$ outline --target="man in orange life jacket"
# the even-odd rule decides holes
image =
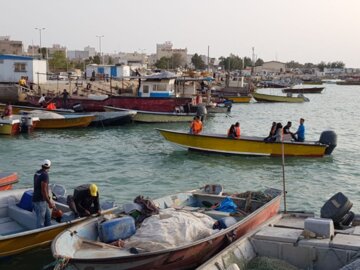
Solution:
[[[202,129],[202,122],[200,120],[199,116],[195,116],[194,119],[191,124],[190,129],[190,133],[193,134],[197,134],[201,133]]]
[[[235,124],[235,138],[240,138],[241,131],[240,128],[240,124],[241,123],[237,122]]]

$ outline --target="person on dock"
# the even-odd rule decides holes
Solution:
[[[302,118],[300,118],[300,124],[297,131],[294,133],[295,137],[295,140],[299,142],[304,142],[305,140],[305,128],[304,124],[305,120]]]
[[[38,103],[41,107],[45,108],[47,104],[46,103],[46,95],[44,94],[43,93],[38,102]]]
[[[283,128],[284,139],[286,139],[290,140],[291,138],[295,140],[295,138],[294,133],[290,131],[291,125],[292,127],[292,122],[290,121],[288,121],[286,125]]]
[[[276,131],[276,127],[277,123],[275,122],[273,122],[268,136],[263,140],[266,141],[272,141],[272,138],[274,138]]]
[[[69,195],[67,198],[67,203],[72,211],[73,211],[76,217],[80,217],[89,216],[92,214],[101,214],[99,202],[99,196],[98,187],[94,184],[84,184],[86,185],[81,185],[75,188],[73,195]]]
[[[191,134],[195,134],[196,135],[201,133],[203,128],[203,125],[201,121],[199,116],[195,116],[190,126],[190,132]]]
[[[7,102],[5,106],[4,110],[1,115],[1,118],[8,117],[12,116],[13,112],[12,105],[11,106],[10,102]]]
[[[48,172],[50,168],[51,164],[51,160],[44,160],[41,166],[41,169],[36,172],[34,176],[34,188],[32,201],[37,220],[37,228],[41,228],[45,226],[51,226],[51,216],[50,209],[55,208],[54,203],[50,200],[49,191],[48,193],[49,177]]]
[[[62,106],[65,110],[67,107],[67,103],[69,94],[66,89],[64,89],[62,94],[60,95],[64,96],[62,98]]]

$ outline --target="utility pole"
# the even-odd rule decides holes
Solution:
[[[42,30],[45,30],[46,28],[41,27],[37,27],[34,29],[39,31],[39,48],[41,56],[42,58],[42,49],[41,51],[42,47],[42,43],[41,34]]]
[[[209,62],[210,62],[209,55],[209,50],[210,46],[208,44],[208,52],[207,61],[208,71],[209,73],[210,69]]]
[[[103,36],[105,35],[99,35],[95,36],[98,37],[99,41],[99,52],[102,66],[104,64],[104,60],[102,55],[101,46],[101,38],[105,37]]]

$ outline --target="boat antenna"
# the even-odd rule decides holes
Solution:
[[[284,145],[284,134],[282,134],[281,142],[282,152],[282,170],[283,190],[284,206],[284,213],[288,212],[287,211],[286,204],[286,188],[285,183],[286,185],[285,176],[285,162]]]

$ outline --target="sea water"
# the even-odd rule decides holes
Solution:
[[[283,189],[282,158],[276,157],[232,156],[191,152],[177,147],[164,140],[155,128],[160,128],[187,131],[190,123],[156,124],[134,124],[108,128],[88,128],[64,130],[37,130],[32,134],[9,137],[0,136],[0,171],[18,171],[20,182],[13,188],[32,187],[34,172],[39,169],[42,161],[49,158],[52,162],[50,173],[50,182],[66,186],[67,194],[72,194],[73,188],[81,184],[94,183],[98,185],[101,199],[113,200],[119,204],[131,202],[138,194],[155,198],[175,192],[197,188],[209,183],[221,183],[227,191],[263,190],[268,187]],[[319,214],[321,206],[334,194],[341,191],[354,203],[352,211],[360,214],[360,170],[359,166],[360,152],[360,139],[358,133],[360,125],[360,86],[341,86],[325,84],[325,90],[320,94],[305,94],[311,102],[290,104],[282,103],[264,103],[234,104],[230,114],[219,114],[206,120],[204,124],[204,132],[225,134],[230,126],[239,120],[241,127],[241,134],[267,137],[273,121],[285,123],[292,121],[291,131],[295,132],[301,117],[305,119],[306,140],[318,140],[323,130],[334,130],[338,137],[338,144],[331,156],[320,158],[285,158],[285,174],[287,210],[308,210]],[[52,261],[51,252],[46,249],[32,251],[12,258],[0,263],[0,269],[39,269]],[[284,95],[277,89],[262,89],[263,93]]]

